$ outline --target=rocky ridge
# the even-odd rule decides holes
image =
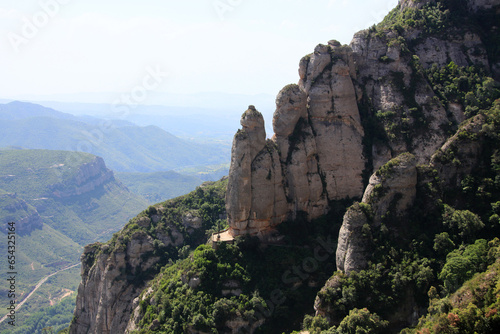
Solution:
[[[153,277],[156,272],[154,266],[165,261],[154,251],[158,246],[158,240],[162,243],[162,247],[177,247],[183,245],[184,237],[177,227],[171,226],[168,234],[159,228],[154,238],[143,231],[136,231],[127,238],[120,238],[110,245],[93,244],[85,247],[82,257],[82,281],[78,289],[77,310],[80,310],[76,316],[72,329],[72,333],[122,333],[134,328],[133,323],[129,324],[130,315],[138,306],[138,301],[131,302],[138,296],[145,286],[146,282]],[[140,227],[149,227],[153,224],[157,224],[161,218],[161,208],[157,213],[137,219],[136,224]],[[103,284],[103,282],[112,282],[112,284]]]
[[[136,329],[137,324],[140,320],[140,295],[150,281],[169,260],[176,258],[182,247],[196,246],[206,241],[204,230],[209,222],[203,220],[200,216],[200,208],[192,207],[194,202],[199,204],[200,200],[192,200],[194,196],[210,195],[213,211],[217,201],[221,200],[220,189],[226,187],[226,179],[213,183],[205,183],[192,193],[148,208],[132,220],[107,243],[97,243],[86,246],[82,255],[81,283],[79,287],[74,320],[70,328],[70,333],[129,333]],[[190,203],[179,215],[177,209],[184,200]],[[224,212],[209,214],[217,219],[225,216]]]
[[[451,60],[458,66],[478,65],[493,71],[481,33],[474,30],[464,31],[452,25],[445,34],[430,34],[418,28],[402,31],[390,30],[381,35],[367,29],[356,34],[349,46],[342,46],[337,40],[318,45],[312,54],[300,60],[298,85],[289,85],[278,94],[273,122],[274,135],[266,142],[263,118],[252,105],[243,115],[241,122],[243,128],[234,137],[228,194],[226,200],[231,232],[235,236],[247,233],[264,236],[269,233],[273,226],[296,217],[298,212],[305,212],[310,220],[320,217],[329,210],[331,201],[347,198],[362,198],[367,181],[366,176],[371,174],[391,159],[406,151],[414,154],[418,164],[426,163],[447,139],[447,128],[455,127],[465,119],[464,106],[457,104],[443,105],[422,72],[433,66],[446,66]],[[474,12],[498,5],[498,1],[469,1],[469,9]],[[420,8],[435,1],[408,1],[401,2],[398,8],[401,12],[408,8]],[[373,122],[378,122],[383,129],[373,129]]]
[[[96,156],[91,162],[85,163],[80,166],[75,176],[69,180],[65,180],[64,183],[55,184],[51,186],[52,194],[54,197],[61,198],[68,198],[74,196],[78,196],[90,192],[107,183],[115,180],[113,171],[107,168],[103,159]]]

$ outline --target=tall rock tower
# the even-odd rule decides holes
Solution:
[[[352,79],[355,72],[351,48],[341,46],[333,40],[329,45],[319,45],[313,54],[302,59],[299,70],[300,84],[287,85],[277,96],[275,113],[273,119],[274,136],[266,142],[263,116],[252,105],[242,116],[241,123],[242,127],[234,137],[226,205],[230,224],[230,234],[234,236],[248,233],[254,235],[265,235],[276,225],[286,220],[295,218],[298,212],[305,213],[310,220],[316,218],[328,212],[330,201],[351,197],[361,197],[364,189],[362,175],[366,162],[363,152],[363,140],[364,132],[361,122],[356,92]]]

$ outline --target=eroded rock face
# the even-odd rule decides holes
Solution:
[[[148,277],[143,275],[161,260],[158,256],[152,256],[154,248],[153,238],[142,231],[137,231],[130,236],[130,240],[122,246],[115,246],[112,252],[108,245],[96,244],[86,246],[82,258],[82,268],[81,272],[82,280],[78,289],[78,294],[76,304],[75,319],[70,328],[70,333],[77,334],[83,333],[104,334],[124,333],[135,307],[133,301],[139,296],[146,284]],[[174,235],[182,235],[176,230],[172,238],[165,235],[162,239],[164,243],[179,246],[184,241]],[[148,217],[140,222],[147,225]]]
[[[481,131],[486,121],[484,115],[478,115],[468,120],[462,127],[461,130],[449,139],[446,142],[433,156],[430,163],[431,167],[437,170],[439,176],[443,183],[443,186],[449,188],[461,187],[462,180],[469,175],[477,165],[480,156],[482,152],[483,143]]]
[[[286,201],[281,170],[281,165],[276,144],[272,141],[266,141],[263,116],[251,105],[248,110],[242,115],[241,123],[243,128],[235,136],[233,143],[231,164],[230,168],[228,188],[226,196],[226,206],[232,234],[237,235],[246,233],[257,234],[264,232],[283,220],[286,213]]]
[[[488,32],[451,26],[438,33],[430,33],[417,27],[404,30],[376,28],[358,32],[348,47],[333,40],[317,46],[312,53],[299,61],[299,85],[288,85],[278,94],[273,122],[274,134],[271,145],[264,145],[263,125],[260,117],[247,112],[242,119],[243,128],[235,137],[229,186],[232,201],[227,201],[230,225],[239,234],[267,229],[287,219],[294,219],[298,212],[304,212],[310,220],[325,214],[330,209],[329,202],[345,198],[362,198],[367,181],[362,175],[370,175],[390,160],[407,151],[414,155],[417,164],[427,164],[433,155],[446,141],[450,127],[454,130],[465,120],[464,106],[455,102],[443,106],[428,81],[424,71],[434,66],[446,66],[452,61],[458,66],[469,66],[473,64],[491,71],[495,76],[495,60],[490,60],[483,39]],[[498,10],[500,0],[468,0],[466,9],[472,14],[487,10]],[[435,0],[401,0],[397,10],[417,10],[437,4]],[[370,182],[372,189],[381,181],[374,176]],[[451,2],[444,4],[451,11],[459,9]],[[266,193],[261,188],[274,189]]]
[[[366,30],[360,32],[355,35],[350,45],[354,52],[353,56],[358,67],[359,73],[357,77],[356,84],[361,100],[379,114],[386,115],[379,119],[384,128],[388,139],[385,143],[381,142],[373,142],[373,152],[391,152],[391,156],[384,155],[372,155],[374,171],[389,159],[405,152],[412,152],[420,163],[425,163],[430,157],[442,144],[447,136],[443,128],[449,122],[445,108],[438,99],[434,98],[435,94],[421,72],[417,69],[416,60],[406,50],[407,46],[404,37],[392,31],[382,36],[375,36]],[[414,52],[418,57],[418,46]],[[419,59],[419,64],[424,63]],[[429,39],[423,39],[424,43]]]
[[[416,157],[408,152],[391,160],[370,177],[370,182],[365,191],[361,204],[357,203],[350,207],[344,216],[343,223],[340,230],[336,255],[337,269],[347,274],[353,271],[358,271],[365,268],[369,258],[369,249],[371,242],[370,228],[380,226],[383,217],[391,206],[394,216],[404,217],[407,209],[414,203],[416,195],[417,178]]]
[[[198,229],[202,227],[203,222],[202,218],[196,215],[196,213],[189,212],[185,214],[184,214],[182,218],[182,222],[185,227],[189,229]]]
[[[256,234],[295,216],[300,211],[306,212],[311,220],[327,213],[329,201],[349,197],[361,197],[363,190],[362,172],[365,166],[362,141],[364,133],[357,104],[356,92],[351,77],[355,71],[350,48],[341,46],[333,40],[329,45],[319,45],[312,56],[304,58],[299,65],[300,85],[288,85],[278,95],[276,101],[277,106],[273,121],[275,136],[262,148],[262,137],[263,123],[248,121],[251,109],[243,114],[241,123],[243,127],[234,138],[228,192],[227,209],[231,228],[234,235],[246,233]],[[251,119],[261,120],[257,115]],[[260,146],[261,152],[255,152]]]
[[[1,226],[6,231],[7,224],[11,222],[16,222],[16,233],[22,235],[31,234],[31,232],[37,229],[42,229],[43,225],[42,219],[38,211],[32,206],[22,199],[18,198],[16,194],[11,194],[7,193],[7,194],[0,195],[0,201],[3,207],[2,208],[5,216],[0,221]]]
[[[354,86],[352,81],[350,64],[352,60],[349,48],[337,46],[333,43],[327,46],[323,45],[318,46],[309,62],[304,64],[307,68],[307,76],[301,80],[300,84],[308,95],[308,121],[312,131],[316,148],[316,159],[325,191],[326,198],[330,200],[360,196],[363,191],[362,174],[365,164],[362,141],[364,133],[360,118]]]
[[[99,157],[95,157],[93,161],[81,165],[76,175],[70,180],[62,184],[56,184],[51,187],[53,191],[52,195],[58,198],[66,198],[74,196],[78,196],[90,192],[107,183],[115,180],[113,171],[112,171],[107,168],[103,159]]]
[[[379,225],[383,215],[387,212],[390,206],[394,205],[396,215],[403,214],[413,203],[416,196],[417,174],[417,170],[416,165],[417,161],[415,156],[411,154],[405,153],[391,160],[370,177],[369,184],[366,189],[363,196],[362,202],[371,205],[374,215],[374,221],[375,225]]]
[[[243,127],[234,138],[228,190],[227,210],[231,228],[235,235],[247,233],[255,234],[287,219],[295,219],[297,212],[305,212],[310,220],[328,213],[330,201],[346,198],[361,198],[364,191],[363,173],[371,173],[392,158],[404,152],[412,152],[419,163],[426,162],[443,143],[446,137],[443,128],[449,121],[445,108],[440,103],[421,73],[417,73],[408,55],[404,54],[402,43],[389,43],[389,39],[397,39],[397,34],[393,32],[385,37],[372,36],[366,31],[357,34],[350,46],[343,46],[336,41],[318,45],[313,54],[305,57],[299,63],[299,85],[288,85],[277,96],[273,124],[275,135],[266,146],[263,119],[251,108],[243,114],[241,123]],[[368,116],[360,112],[359,105],[393,115],[384,125],[389,129],[420,126],[422,130],[403,136],[399,133],[389,133],[387,142],[373,141],[373,147],[366,147],[365,134],[362,118]],[[408,91],[414,92],[409,103]],[[263,191],[264,187],[274,191]],[[389,61],[380,61],[385,57]]]
[[[336,256],[337,270],[347,273],[364,269],[367,263],[367,251],[366,246],[369,241],[367,236],[363,232],[363,226],[369,226],[369,219],[358,203],[349,208],[344,217],[343,223],[339,233],[338,245],[337,247]]]

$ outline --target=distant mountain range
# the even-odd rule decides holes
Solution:
[[[58,111],[35,104],[22,102],[12,102],[0,106],[0,130],[3,135],[0,138],[0,147],[12,146],[33,149],[44,149],[88,152],[103,157],[110,168],[120,172],[144,172],[167,171],[172,169],[196,166],[223,164],[229,162],[230,154],[230,144],[214,142],[207,144],[180,139],[162,129],[157,126],[152,125],[141,127],[124,120],[105,120],[88,116],[76,116]],[[200,121],[210,123],[210,118],[205,115],[206,119]]]
[[[219,93],[179,94],[151,93],[148,97],[148,105],[118,106],[113,103],[121,93],[91,93],[43,96],[22,96],[21,100],[28,101],[77,116],[88,115],[100,118],[111,119],[117,119],[133,122],[138,125],[145,126],[153,124],[177,136],[207,140],[207,138],[232,141],[234,133],[238,128],[241,113],[250,105],[254,105],[263,114],[266,121],[266,130],[268,134],[272,134],[272,119],[275,108],[275,96],[268,94],[251,95]],[[12,101],[0,99],[0,103],[6,103]],[[92,101],[86,103],[74,102],[76,101]]]

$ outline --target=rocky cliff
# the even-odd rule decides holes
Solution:
[[[351,273],[366,270],[370,267],[369,263],[375,261],[375,250],[380,248],[380,243],[390,234],[390,244],[395,245],[407,239],[417,218],[409,216],[417,211],[426,219],[432,219],[428,225],[419,228],[439,231],[439,218],[434,216],[434,212],[439,212],[440,201],[444,201],[457,206],[463,206],[464,183],[473,175],[485,174],[484,158],[488,163],[491,153],[486,144],[490,135],[487,118],[483,115],[477,115],[463,123],[455,134],[448,139],[436,152],[425,165],[416,166],[416,160],[413,155],[405,153],[389,161],[373,174],[363,196],[361,203],[356,203],[347,210],[339,234],[336,256],[337,273],[329,279],[316,298],[315,305],[316,314],[327,318],[334,323],[341,320],[341,312],[332,305],[331,294],[333,290],[344,291],[347,285],[345,278]],[[424,309],[418,309],[412,295],[414,291],[408,293],[398,304],[399,310],[394,312],[389,318],[392,322],[415,326],[419,315],[426,314]]]
[[[16,222],[16,230],[20,235],[29,234],[36,229],[41,229],[43,225],[42,219],[36,209],[25,201],[17,196],[13,193],[6,193],[4,194],[0,194],[0,201],[1,205],[0,214],[2,218],[2,231],[8,231],[4,227],[10,222]]]
[[[74,318],[69,333],[127,333],[136,329],[136,323],[142,319],[138,316],[130,319],[139,309],[139,295],[150,280],[158,274],[162,266],[178,257],[183,247],[185,251],[202,243],[206,242],[205,229],[214,228],[217,221],[226,215],[221,204],[227,184],[227,179],[214,183],[207,182],[190,194],[150,207],[133,219],[107,243],[97,243],[86,246],[81,258],[82,262],[81,276],[82,280],[79,287]],[[201,207],[202,203],[209,207]]]
[[[92,161],[80,165],[77,172],[72,178],[61,183],[55,184],[51,186],[52,196],[59,198],[68,198],[72,196],[77,196],[88,193],[109,182],[115,180],[113,172],[107,168],[103,159],[96,156]]]
[[[427,162],[438,148],[445,142],[449,132],[465,119],[465,107],[458,103],[444,104],[436,95],[435,89],[426,77],[425,72],[433,66],[442,67],[452,62],[457,66],[478,66],[493,74],[496,70],[493,63],[497,60],[488,57],[490,47],[485,46],[486,31],[443,24],[445,32],[437,34],[417,25],[404,30],[399,26],[389,28],[385,28],[364,30],[356,34],[348,47],[334,41],[318,45],[313,53],[300,60],[298,85],[288,85],[278,94],[273,122],[274,134],[267,142],[262,115],[252,106],[242,115],[242,128],[234,137],[227,201],[227,210],[233,235],[262,233],[288,219],[294,219],[299,211],[305,212],[311,220],[325,214],[329,210],[331,201],[347,198],[361,198],[370,175],[389,160],[406,151],[414,154],[418,164]],[[403,1],[390,15],[395,16],[413,9],[426,8],[436,2],[428,1]],[[473,13],[486,10],[498,5],[498,1],[470,1],[467,8]],[[449,8],[444,15],[450,15]]]
[[[357,203],[348,209],[344,217],[342,226],[339,233],[338,244],[336,252],[336,259],[337,269],[348,274],[352,271],[358,271],[365,268],[369,259],[369,252],[371,244],[371,229],[380,227],[384,216],[390,212],[400,219],[404,219],[405,212],[413,203],[416,196],[417,178],[416,157],[408,153],[404,153],[390,161],[373,174],[363,196],[361,203]]]
[[[78,311],[75,315],[75,319],[72,328],[72,333],[100,333],[107,334],[125,332],[132,310],[137,306],[132,303],[135,297],[139,295],[148,279],[152,278],[156,271],[152,270],[161,260],[155,249],[153,237],[142,231],[136,231],[127,239],[117,239],[113,245],[104,245],[94,244],[86,247],[82,256],[82,281],[79,287],[76,305]],[[169,236],[159,231],[157,238],[167,247],[171,245],[178,246],[183,244],[184,239],[178,230],[174,228]],[[144,217],[137,222],[141,227],[149,227],[153,223],[148,217]],[[153,215],[158,219],[159,215]]]

